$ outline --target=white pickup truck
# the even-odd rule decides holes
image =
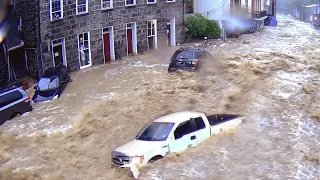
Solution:
[[[223,114],[218,114],[207,116],[205,113],[189,111],[183,111],[163,116],[153,121],[146,126],[142,130],[135,138],[135,139],[115,149],[112,153],[112,166],[121,167],[130,167],[134,166],[138,167],[143,166],[150,162],[160,159],[170,153],[179,153],[191,146],[195,146],[204,141],[213,135],[229,129],[233,128],[241,123],[244,117],[239,115]]]

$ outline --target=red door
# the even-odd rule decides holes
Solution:
[[[104,43],[104,49],[105,61],[109,63],[110,63],[111,59],[110,44],[110,38],[109,33],[107,33],[103,35]]]
[[[129,54],[133,53],[132,42],[132,29],[127,29],[127,41],[128,45],[127,43],[128,48],[127,46],[128,51],[128,55]]]
[[[168,23],[167,27],[168,33],[168,43],[169,47],[171,43],[170,37],[171,37],[170,29],[170,25]]]

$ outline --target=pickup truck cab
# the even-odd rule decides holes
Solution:
[[[133,140],[115,149],[112,153],[112,165],[118,167],[122,167],[143,166],[150,162],[157,160],[164,157],[170,153],[179,153],[191,146],[195,146],[209,138],[211,136],[235,127],[241,123],[244,116],[227,114],[218,114],[207,116],[204,112],[184,111],[182,112],[178,112],[160,117],[150,123],[145,127],[141,131]]]

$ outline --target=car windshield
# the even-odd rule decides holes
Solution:
[[[39,81],[38,86],[38,90],[42,91],[58,88],[59,86],[59,81],[58,77],[53,77],[49,78],[41,78]]]
[[[174,124],[175,123],[157,122],[153,122],[150,124],[138,134],[136,138],[137,140],[150,141],[165,141],[167,138]]]

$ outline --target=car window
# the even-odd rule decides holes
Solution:
[[[41,78],[39,81],[38,86],[38,90],[42,91],[47,90],[54,89],[59,87],[59,79],[58,77],[54,77],[52,78]]]
[[[174,133],[174,135],[175,139],[179,139],[185,135],[189,134],[190,133],[194,132],[193,129],[192,125],[190,120],[183,122],[180,124],[179,125],[176,129]]]
[[[18,90],[15,91],[13,91],[4,95],[0,97],[0,107],[3,107],[12,103],[24,97],[23,96]]]
[[[205,124],[202,118],[203,117],[198,117],[193,119],[194,126],[194,130],[197,131],[205,128]]]
[[[175,60],[184,59],[194,59],[194,55],[193,51],[189,50],[177,50],[174,54],[172,59],[177,59]]]
[[[166,140],[174,125],[174,123],[158,122],[153,122],[140,133],[138,135],[136,138],[137,140],[152,141],[164,141]]]

